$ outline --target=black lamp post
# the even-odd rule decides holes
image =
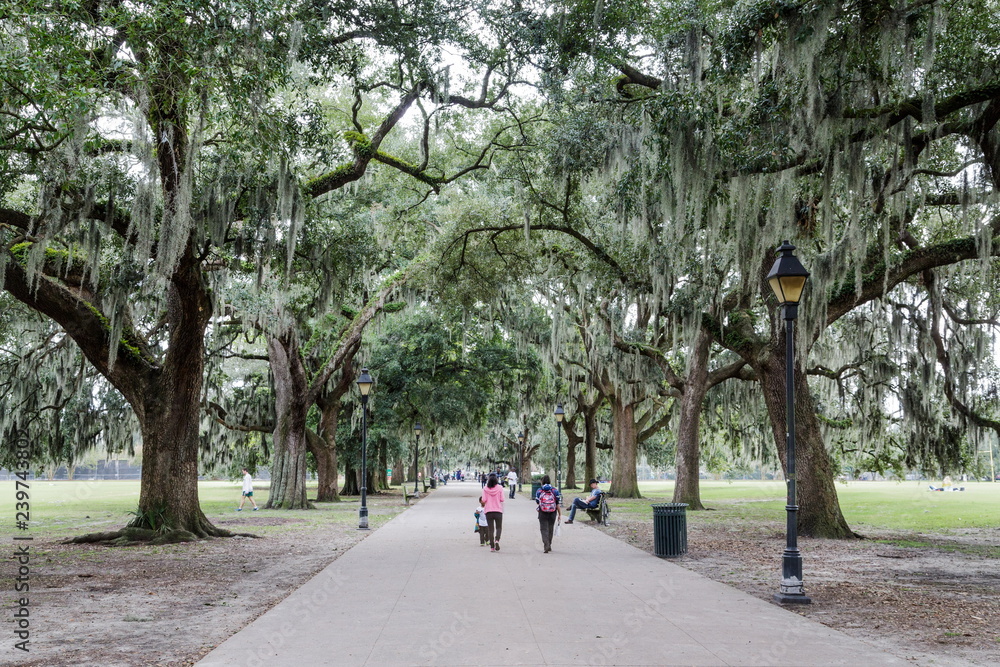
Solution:
[[[368,510],[366,502],[366,484],[367,480],[366,459],[367,419],[367,410],[368,398],[373,382],[367,368],[362,368],[361,374],[356,382],[361,393],[362,411],[362,456],[361,479],[361,505],[359,511],[359,530],[368,530]]]
[[[795,450],[794,387],[794,323],[801,294],[809,273],[793,254],[795,247],[786,240],[778,249],[779,255],[766,278],[782,307],[782,316],[785,321],[786,351],[786,465],[787,503],[786,547],[782,557],[782,579],[779,591],[773,598],[780,603],[808,604],[812,600],[804,594],[801,554],[797,545],[797,518]]]
[[[519,444],[519,454],[518,477],[518,492],[521,492],[521,486],[523,483],[523,459],[525,435],[522,432],[517,435],[517,439]]]
[[[560,450],[561,440],[561,424],[565,415],[562,403],[557,403],[554,414],[557,425],[557,437],[556,460],[556,488],[561,491],[561,454]]]
[[[419,471],[419,465],[418,461],[419,451],[419,440],[422,430],[422,426],[419,422],[414,425],[414,431],[416,436],[414,454],[414,495],[418,495]]]

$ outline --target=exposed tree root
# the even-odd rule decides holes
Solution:
[[[285,506],[281,504],[272,505],[270,501],[262,507],[265,509],[288,510],[294,511],[295,510],[315,510],[316,508],[312,501],[306,500],[305,506]]]
[[[103,543],[113,546],[129,546],[142,544],[157,545],[190,542],[211,538],[222,537],[233,537],[237,536],[255,538],[260,536],[249,533],[236,533],[212,527],[208,530],[200,530],[200,535],[185,529],[172,529],[162,528],[158,530],[133,526],[128,526],[117,531],[90,533],[66,540],[62,544],[76,544]]]

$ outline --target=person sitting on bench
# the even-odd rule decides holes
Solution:
[[[597,479],[590,479],[591,493],[587,500],[583,500],[578,497],[574,499],[570,509],[569,518],[565,523],[572,525],[577,509],[581,509],[585,510],[596,509],[599,505],[602,492],[599,488]]]

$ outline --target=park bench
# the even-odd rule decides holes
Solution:
[[[419,497],[420,494],[409,489],[407,484],[403,484],[402,491],[404,500],[404,504],[409,505],[411,499],[415,499]],[[429,484],[425,481],[421,480],[424,494],[427,494],[429,490]]]
[[[610,510],[607,500],[609,494],[606,492],[602,492],[599,497],[599,503],[597,507],[585,509],[590,519],[600,524],[606,526],[608,525],[608,517]]]

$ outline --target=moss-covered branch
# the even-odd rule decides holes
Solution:
[[[880,297],[886,294],[903,281],[926,270],[978,258],[980,251],[980,240],[970,236],[927,247],[917,248],[906,252],[893,263],[879,262],[865,273],[859,286],[855,281],[846,280],[834,285],[828,296],[827,316],[826,325],[831,324],[859,305]],[[989,225],[993,238],[992,255],[1000,257],[1000,215]]]
[[[902,101],[865,109],[846,109],[842,114],[844,118],[877,118],[884,117],[891,126],[909,115],[919,122],[924,121],[924,98],[920,96],[915,96]],[[986,84],[951,95],[937,102],[934,106],[934,118],[941,119],[957,111],[973,105],[992,100],[1000,95],[1000,79],[994,79]]]

